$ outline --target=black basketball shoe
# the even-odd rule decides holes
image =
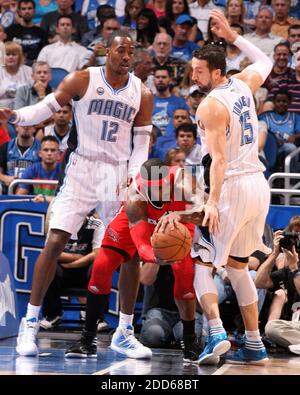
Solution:
[[[80,340],[68,348],[65,353],[65,357],[68,358],[97,358],[97,338],[96,333],[92,332],[89,332],[84,329],[83,330]]]
[[[183,352],[183,361],[187,363],[197,363],[199,358],[199,354],[203,351],[200,344],[197,340],[195,335],[185,335],[182,341],[181,340],[181,345]]]

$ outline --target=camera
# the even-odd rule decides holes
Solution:
[[[283,232],[282,236],[283,235],[284,236],[280,241],[279,245],[282,252],[282,248],[292,251],[294,245],[297,253],[299,253],[300,251],[300,242],[299,235],[300,237],[300,232]]]

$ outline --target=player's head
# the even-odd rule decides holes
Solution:
[[[192,78],[194,82],[198,85],[202,92],[208,92],[212,90],[220,81],[226,74],[226,59],[224,49],[218,46],[212,45],[207,45],[202,48],[193,52],[192,65],[193,73]]]
[[[109,37],[107,41],[107,45],[106,54],[107,58],[106,61],[106,65],[114,74],[121,75],[126,75],[131,67],[134,55],[134,51],[135,47],[134,45],[134,41],[128,32],[121,30],[117,30],[112,33]]]
[[[171,193],[170,172],[168,167],[165,162],[157,158],[153,158],[144,162],[141,168],[139,181],[141,186],[142,190],[151,202],[155,204],[157,207],[161,207],[163,203],[170,200]]]

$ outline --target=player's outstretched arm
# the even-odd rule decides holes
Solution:
[[[140,109],[135,118],[133,128],[133,150],[131,156],[129,160],[128,171],[128,179],[132,178],[139,172],[142,165],[148,158],[150,136],[152,129],[153,96],[150,90],[142,84],[142,89]]]
[[[65,77],[55,92],[48,95],[40,102],[34,105],[21,108],[21,109],[9,112],[5,109],[0,110],[0,120],[5,118],[9,121],[23,126],[28,126],[40,124],[40,123],[49,118],[63,106],[70,102],[71,99],[77,96],[81,98],[84,94],[89,82],[89,75],[87,70],[75,72]]]
[[[232,30],[225,16],[218,10],[212,10],[211,16],[217,23],[212,28],[212,32],[218,36],[224,38],[228,42],[235,45],[237,47],[248,57],[252,64],[247,67],[240,73],[234,75],[234,77],[243,80],[250,88],[254,92],[261,86],[272,70],[273,64],[271,60],[258,48],[250,42]]]

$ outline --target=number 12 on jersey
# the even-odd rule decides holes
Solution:
[[[239,120],[241,124],[241,146],[247,144],[252,143],[253,139],[253,128],[251,123],[250,114],[248,110],[240,115],[240,119]]]
[[[103,120],[102,123],[101,134],[100,139],[103,141],[116,142],[117,138],[117,136],[116,136],[119,130],[119,124],[116,122]]]

